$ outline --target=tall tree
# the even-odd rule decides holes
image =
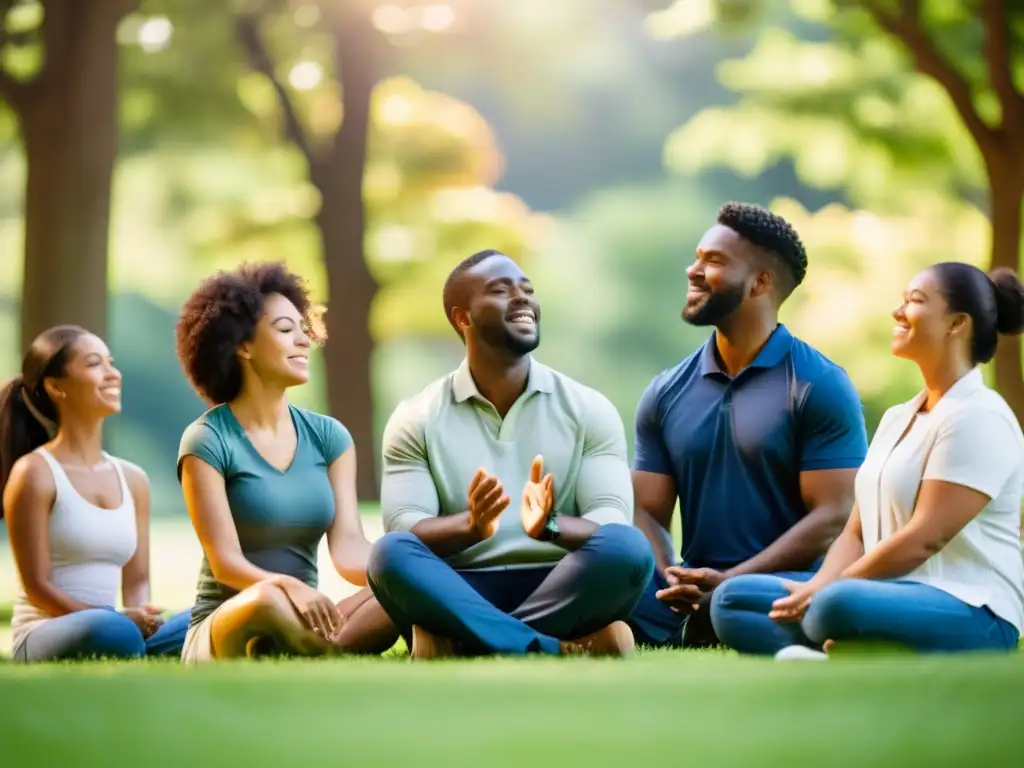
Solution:
[[[79,323],[101,334],[106,333],[107,307],[107,254],[112,176],[118,146],[118,48],[116,33],[119,22],[135,6],[133,0],[42,0],[38,2],[0,1],[0,54],[5,62],[16,62],[0,70],[0,94],[16,115],[26,156],[24,283],[21,313],[21,344],[24,349],[43,328],[60,323]]]
[[[735,109],[699,116],[670,142],[686,168],[721,160],[751,170],[785,153],[798,158],[797,170],[805,180],[824,186],[843,185],[859,205],[891,203],[893,180],[911,181],[919,188],[938,179],[954,193],[983,206],[991,223],[988,268],[1020,266],[1024,189],[1024,4],[1010,0],[969,0],[958,3],[917,0],[826,0],[820,3],[789,3],[801,20],[830,30],[829,41],[798,42],[775,28],[764,31],[761,44],[746,60],[723,67],[722,73],[743,96]],[[1020,341],[1008,338],[1000,343],[995,362],[995,384],[1024,422],[1024,382]],[[705,29],[718,18],[748,21],[765,6],[748,0],[704,0],[691,5],[687,34]],[[942,115],[909,114],[907,104],[929,104],[917,86],[924,77],[940,88],[957,126]],[[735,145],[740,133],[750,134],[756,124],[767,130],[754,147]],[[876,175],[870,182],[852,159],[859,151]],[[825,150],[812,158],[808,155],[814,145]],[[730,160],[724,150],[731,143],[735,157]],[[831,141],[831,153],[823,146],[822,135]],[[863,146],[851,150],[849,137]],[[892,58],[886,41],[899,53]],[[698,6],[703,10],[696,18],[691,10]]]
[[[372,97],[383,77],[399,66],[395,37],[415,45],[421,57],[437,50],[430,40],[457,23],[456,10],[444,4],[354,2],[340,3],[329,0],[256,0],[241,3],[235,13],[236,35],[251,70],[263,76],[274,92],[284,133],[308,165],[308,178],[320,195],[320,206],[314,220],[319,234],[328,283],[329,301],[326,320],[329,341],[325,349],[329,411],[347,424],[357,444],[368,446],[362,451],[356,484],[361,498],[374,499],[379,495],[376,467],[372,376],[375,342],[370,320],[380,285],[367,260],[365,237],[368,223],[364,191],[370,140]],[[429,144],[429,136],[411,136],[390,148],[396,153],[418,158],[420,176],[429,176],[432,166],[443,176],[453,164],[447,153],[465,153],[465,143],[450,143],[434,152],[413,148],[417,144]],[[326,80],[340,91],[340,109],[335,120],[329,97],[305,102],[297,96],[307,75],[318,80],[314,64],[327,73]]]
[[[373,446],[372,371],[374,341],[367,321],[378,287],[364,259],[365,212],[362,189],[366,164],[371,94],[380,76],[382,40],[366,9],[357,3],[325,3],[319,7],[330,42],[330,57],[341,84],[341,124],[323,141],[315,141],[307,131],[286,85],[278,75],[278,69],[260,30],[266,11],[257,8],[239,13],[236,32],[252,69],[266,77],[276,92],[287,138],[296,146],[308,164],[310,180],[321,196],[321,205],[316,218],[328,280],[329,305],[326,320],[329,342],[325,348],[328,402],[331,413],[346,423],[358,445]],[[374,450],[362,451],[356,486],[361,499],[378,498]]]

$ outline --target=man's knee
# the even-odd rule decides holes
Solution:
[[[655,565],[653,552],[647,539],[638,528],[622,524],[609,524],[600,527],[594,536],[598,538],[596,549],[601,558],[601,569],[606,572],[610,569],[622,574],[630,584],[641,590],[646,586],[652,577]]]
[[[372,547],[367,568],[368,581],[373,585],[404,571],[404,565],[410,553],[423,547],[421,541],[414,534],[406,532],[389,532],[375,542]]]
[[[858,616],[863,607],[863,595],[858,582],[854,580],[841,580],[828,585],[814,595],[802,623],[802,628],[808,637],[818,643],[823,643],[827,640],[848,637],[855,632],[860,623]]]

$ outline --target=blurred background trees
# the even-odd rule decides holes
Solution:
[[[795,222],[812,260],[806,283],[785,306],[784,321],[850,371],[864,400],[870,430],[884,409],[919,387],[915,371],[889,356],[890,311],[913,272],[937,260],[959,259],[985,266],[1019,263],[1024,154],[1020,4],[986,0],[899,2],[691,0],[519,0],[515,3],[306,0],[117,0],[2,0],[0,20],[0,361],[13,374],[26,340],[55,322],[80,322],[107,335],[125,374],[125,413],[111,425],[111,449],[141,463],[152,476],[157,513],[182,514],[173,465],[181,430],[205,408],[185,383],[173,353],[173,328],[180,303],[201,277],[244,260],[282,259],[308,278],[316,299],[327,305],[330,342],[314,362],[312,383],[296,393],[299,403],[335,414],[353,430],[360,453],[360,496],[375,498],[379,432],[394,405],[458,363],[463,350],[441,312],[440,285],[453,264],[478,249],[497,246],[522,262],[536,282],[545,320],[539,358],[609,394],[631,432],[636,399],[651,377],[695,349],[707,336],[678,319],[692,250],[722,201],[740,199],[769,205]],[[1019,343],[1002,344],[992,378],[1015,407],[1024,404]]]

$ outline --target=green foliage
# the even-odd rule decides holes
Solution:
[[[708,330],[685,325],[680,316],[686,293],[685,267],[691,263],[693,251],[703,232],[713,223],[716,207],[698,185],[679,183],[608,189],[594,194],[561,221],[550,244],[540,253],[531,271],[543,313],[543,343],[537,354],[541,360],[607,395],[618,409],[631,437],[634,412],[640,395],[654,375],[678,362],[707,339]]]
[[[897,209],[916,188],[945,189],[952,193],[979,193],[985,189],[985,178],[978,150],[941,87],[915,70],[902,46],[870,25],[862,11],[836,9],[829,3],[793,2],[794,9],[807,22],[822,23],[817,34],[828,34],[824,41],[801,39],[788,30],[767,27],[748,56],[721,63],[718,74],[721,82],[740,97],[735,108],[707,110],[670,137],[666,150],[669,167],[687,173],[723,163],[752,178],[781,160],[792,160],[800,179],[814,187],[842,190],[854,204]],[[958,58],[973,62],[979,58],[963,35],[951,36],[947,45],[958,45]],[[979,90],[978,98],[984,103],[989,91]]]
[[[791,163],[802,183],[843,197],[850,206],[829,207],[813,215],[793,200],[778,200],[774,207],[792,220],[808,246],[811,263],[807,281],[783,309],[795,331],[848,369],[865,401],[872,428],[885,407],[910,396],[919,385],[915,369],[886,355],[891,332],[890,311],[910,276],[933,262],[950,259],[984,265],[992,237],[981,209],[989,183],[978,146],[944,86],[919,70],[920,49],[930,45],[967,84],[970,102],[986,126],[1000,121],[999,107],[983,54],[983,28],[978,4],[922,0],[917,29],[929,42],[912,37],[917,51],[882,27],[896,17],[871,15],[871,8],[892,14],[898,4],[850,0],[798,0],[769,4],[742,1],[702,0],[696,3],[676,3],[662,15],[663,33],[687,36],[708,30],[728,7],[732,23],[760,29],[758,41],[745,56],[720,63],[717,78],[737,96],[735,106],[708,108],[677,130],[666,142],[668,167],[684,175],[723,166],[754,180],[782,163]],[[1008,3],[1011,36],[1022,43],[1021,5]],[[1024,83],[1024,46],[1015,44],[1012,65],[1019,89]],[[779,16],[758,26],[768,5]],[[863,209],[886,212],[881,217]]]

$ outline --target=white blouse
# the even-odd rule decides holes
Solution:
[[[1024,633],[1024,565],[1021,540],[1021,505],[1024,494],[1024,436],[1014,414],[1002,397],[984,384],[980,370],[975,368],[952,386],[929,413],[918,413],[926,398],[924,391],[909,402],[890,408],[882,418],[856,480],[855,493],[860,515],[866,554],[907,525],[913,513],[922,480],[939,480],[969,487],[990,497],[990,502],[947,545],[904,578],[934,586],[973,606],[985,606]]]

